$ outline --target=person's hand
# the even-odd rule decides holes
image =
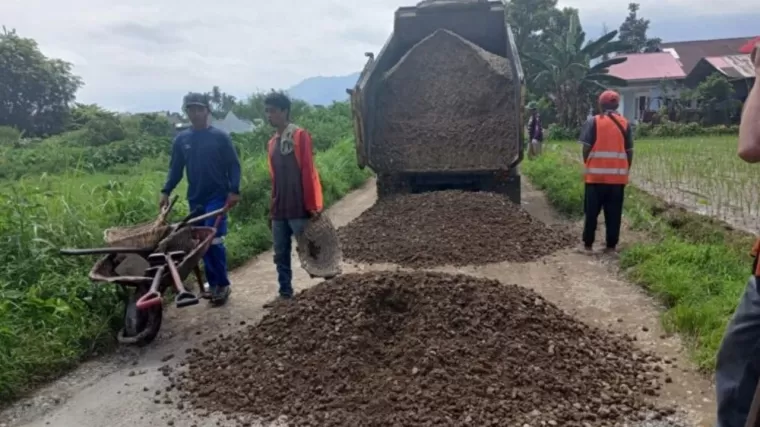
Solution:
[[[168,207],[169,203],[169,195],[164,193],[161,193],[159,201],[159,207],[162,209]]]
[[[228,208],[226,209],[231,209],[237,205],[239,203],[240,199],[240,194],[230,193],[227,198],[225,206]]]
[[[315,218],[319,216],[321,213],[321,211],[317,210],[313,210],[315,211],[309,211],[309,215],[311,218]]]

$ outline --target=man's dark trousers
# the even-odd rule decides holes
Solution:
[[[717,421],[717,427],[743,427],[747,419],[757,383],[760,378],[760,295],[757,277],[753,275],[749,279],[742,297],[727,327],[718,352],[716,369]]]
[[[619,241],[624,199],[624,193],[625,185],[619,184],[587,184],[585,186],[584,206],[585,220],[583,234],[583,242],[586,247],[591,247],[594,242],[598,221],[599,214],[603,211],[604,213],[606,233],[606,246],[609,248],[615,248]]]

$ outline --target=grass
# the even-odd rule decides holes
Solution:
[[[44,174],[3,183],[0,193],[0,207],[4,212],[0,219],[0,263],[5,267],[0,272],[0,401],[8,402],[42,381],[51,379],[90,355],[106,350],[113,345],[115,332],[121,325],[121,304],[114,286],[91,285],[86,275],[94,261],[93,257],[60,257],[57,252],[60,247],[83,247],[102,246],[102,231],[109,226],[134,224],[154,219],[157,213],[158,192],[165,178],[168,161],[165,155],[135,164],[122,164],[106,173],[91,174],[78,170],[68,170],[62,174],[50,175]],[[271,235],[266,221],[271,187],[264,151],[265,135],[240,142],[243,177],[240,205],[231,212],[230,231],[226,240],[231,268],[237,267],[271,246]],[[342,134],[339,140],[324,141],[315,161],[320,172],[326,206],[332,204],[349,191],[365,182],[370,172],[356,168],[350,124],[337,129],[330,128],[331,135]],[[178,203],[173,217],[178,218],[188,212],[184,203]],[[175,191],[182,197],[185,190],[184,184]],[[315,133],[315,140],[323,136]]]
[[[624,212],[625,221],[634,229],[646,232],[651,238],[624,248],[621,253],[621,266],[632,281],[641,285],[659,299],[666,308],[661,319],[667,330],[680,333],[685,338],[699,367],[706,371],[714,370],[715,356],[727,323],[743,291],[750,271],[751,261],[748,253],[754,239],[752,235],[735,229],[711,217],[692,213],[637,189],[634,184],[627,191]],[[641,174],[652,178],[661,177],[656,182],[664,186],[668,181],[667,169],[681,171],[682,176],[695,176],[690,182],[700,188],[698,171],[708,169],[729,171],[733,162],[729,157],[734,153],[726,149],[727,141],[723,138],[708,139],[648,141],[637,144],[633,167],[655,172]],[[566,154],[573,149],[579,157],[580,147],[566,143],[550,144],[541,158],[523,163],[523,172],[538,188],[542,189],[557,210],[573,218],[582,218],[583,183],[581,164]],[[711,164],[679,157],[688,157],[692,151],[683,147],[693,143],[697,153],[711,152],[714,157]],[[667,154],[673,164],[683,166],[674,166],[660,159]],[[656,164],[665,165],[656,169]]]

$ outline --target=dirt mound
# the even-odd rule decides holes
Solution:
[[[247,413],[270,420],[284,414],[292,426],[417,426],[440,425],[505,426],[519,425],[610,426],[624,419],[637,420],[655,409],[645,401],[646,394],[654,396],[659,387],[653,367],[657,359],[637,351],[629,341],[580,323],[528,289],[470,276],[422,272],[406,273],[378,272],[340,276],[303,292],[294,301],[281,303],[266,315],[259,326],[210,342],[205,349],[194,349],[186,362],[187,369],[170,374],[172,381],[193,407],[232,414]],[[653,411],[658,417],[672,412],[665,409]]]
[[[514,84],[510,63],[507,59],[488,52],[448,30],[438,30],[414,46],[383,78],[377,91],[376,110],[372,151],[373,163],[382,171],[404,170],[415,171],[438,170],[499,170],[511,163],[518,153],[519,127],[518,100],[520,96],[518,87]]]
[[[380,200],[358,218],[339,230],[344,256],[355,261],[374,263],[389,262],[416,268],[446,265],[479,265],[502,261],[529,262],[574,244],[578,239],[565,231],[547,226],[501,195],[483,192],[441,191],[418,194],[402,195]]]

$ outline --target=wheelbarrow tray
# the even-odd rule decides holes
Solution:
[[[155,252],[163,252],[184,251],[187,256],[176,266],[182,281],[195,269],[209,248],[216,234],[216,228],[210,227],[186,227],[173,236],[161,242]],[[115,272],[120,262],[117,255],[106,255],[98,260],[92,268],[89,274],[90,281],[101,283],[110,283],[136,287],[150,287],[154,277],[140,276],[122,276]],[[172,283],[171,273],[167,270],[162,276],[161,289]]]

